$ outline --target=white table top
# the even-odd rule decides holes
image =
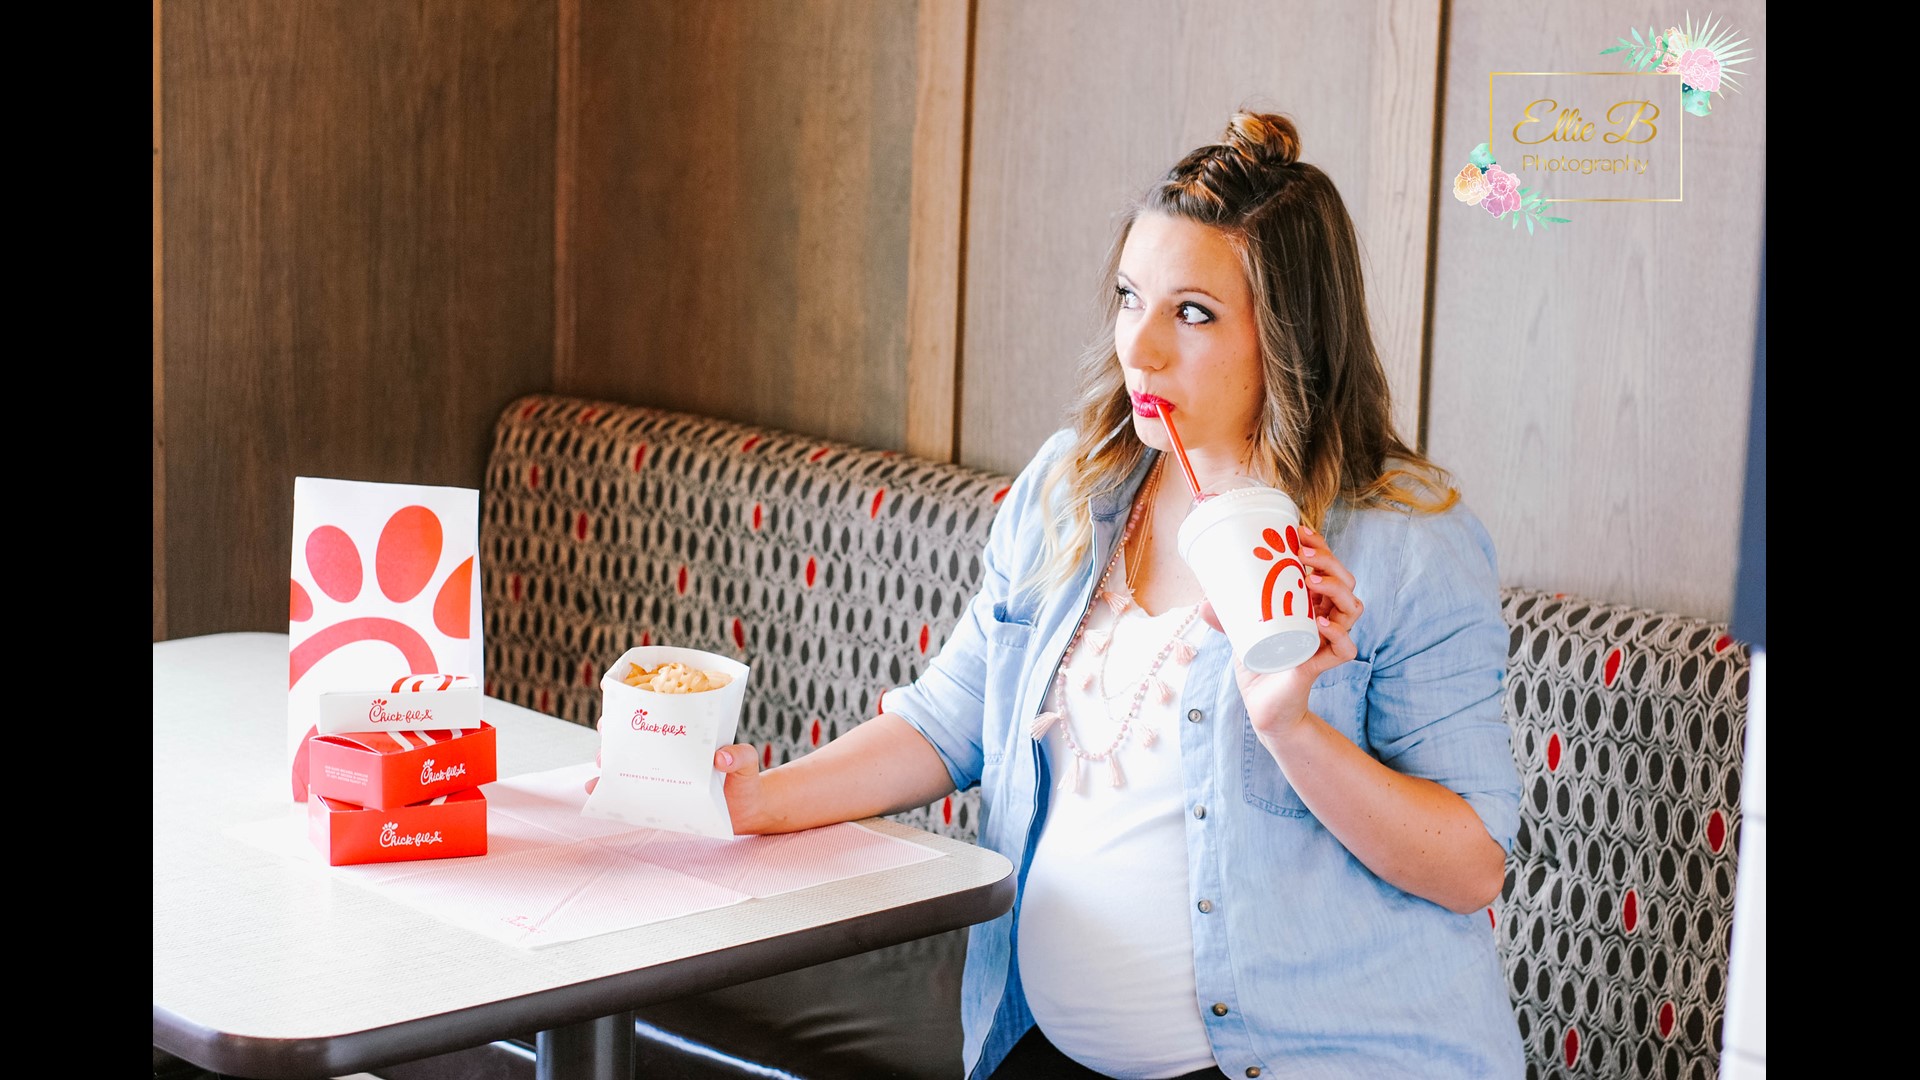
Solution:
[[[1012,866],[997,853],[877,818],[868,826],[941,851],[945,858],[536,950],[498,942],[396,903],[319,865],[299,863],[226,834],[227,828],[289,814],[285,753],[288,637],[280,634],[234,632],[153,644],[153,989],[155,1045],[216,1071],[278,1076],[332,1076],[558,1027],[996,917],[1012,903]],[[599,736],[592,730],[489,698],[482,716],[497,729],[501,777],[593,761]]]

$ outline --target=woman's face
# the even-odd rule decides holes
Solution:
[[[1244,471],[1264,394],[1254,302],[1237,253],[1220,230],[1183,218],[1147,211],[1134,222],[1123,247],[1116,282],[1121,304],[1115,327],[1116,349],[1134,405],[1134,430],[1143,442],[1163,451],[1171,447],[1156,409],[1164,402],[1197,473],[1207,476]]]

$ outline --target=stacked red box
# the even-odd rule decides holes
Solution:
[[[332,865],[485,855],[487,849],[486,802],[479,786],[497,779],[497,730],[479,719],[478,693],[446,693],[439,707],[359,710],[373,722],[390,723],[379,730],[339,731],[311,736],[308,741],[309,836]],[[394,686],[419,698],[424,690],[418,677],[409,677]],[[447,678],[442,687],[464,691],[472,681]],[[419,723],[454,725],[423,730]]]

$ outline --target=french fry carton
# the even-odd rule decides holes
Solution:
[[[308,802],[309,837],[331,866],[475,856],[487,853],[486,800],[477,788],[460,790],[419,803],[387,809],[371,808],[322,795],[316,786]]]
[[[319,693],[317,732],[323,734],[400,730],[421,731],[477,728],[481,721],[481,686],[475,679],[455,674],[405,675],[390,686],[375,690],[338,690]]]
[[[477,728],[460,730],[355,732],[312,736],[308,745],[309,783],[313,793],[372,809],[405,807],[497,780],[496,728],[482,721]]]

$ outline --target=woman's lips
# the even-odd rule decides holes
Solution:
[[[1173,403],[1157,395],[1141,392],[1132,392],[1131,396],[1136,414],[1148,418],[1157,418],[1164,412],[1171,413],[1175,408]]]

